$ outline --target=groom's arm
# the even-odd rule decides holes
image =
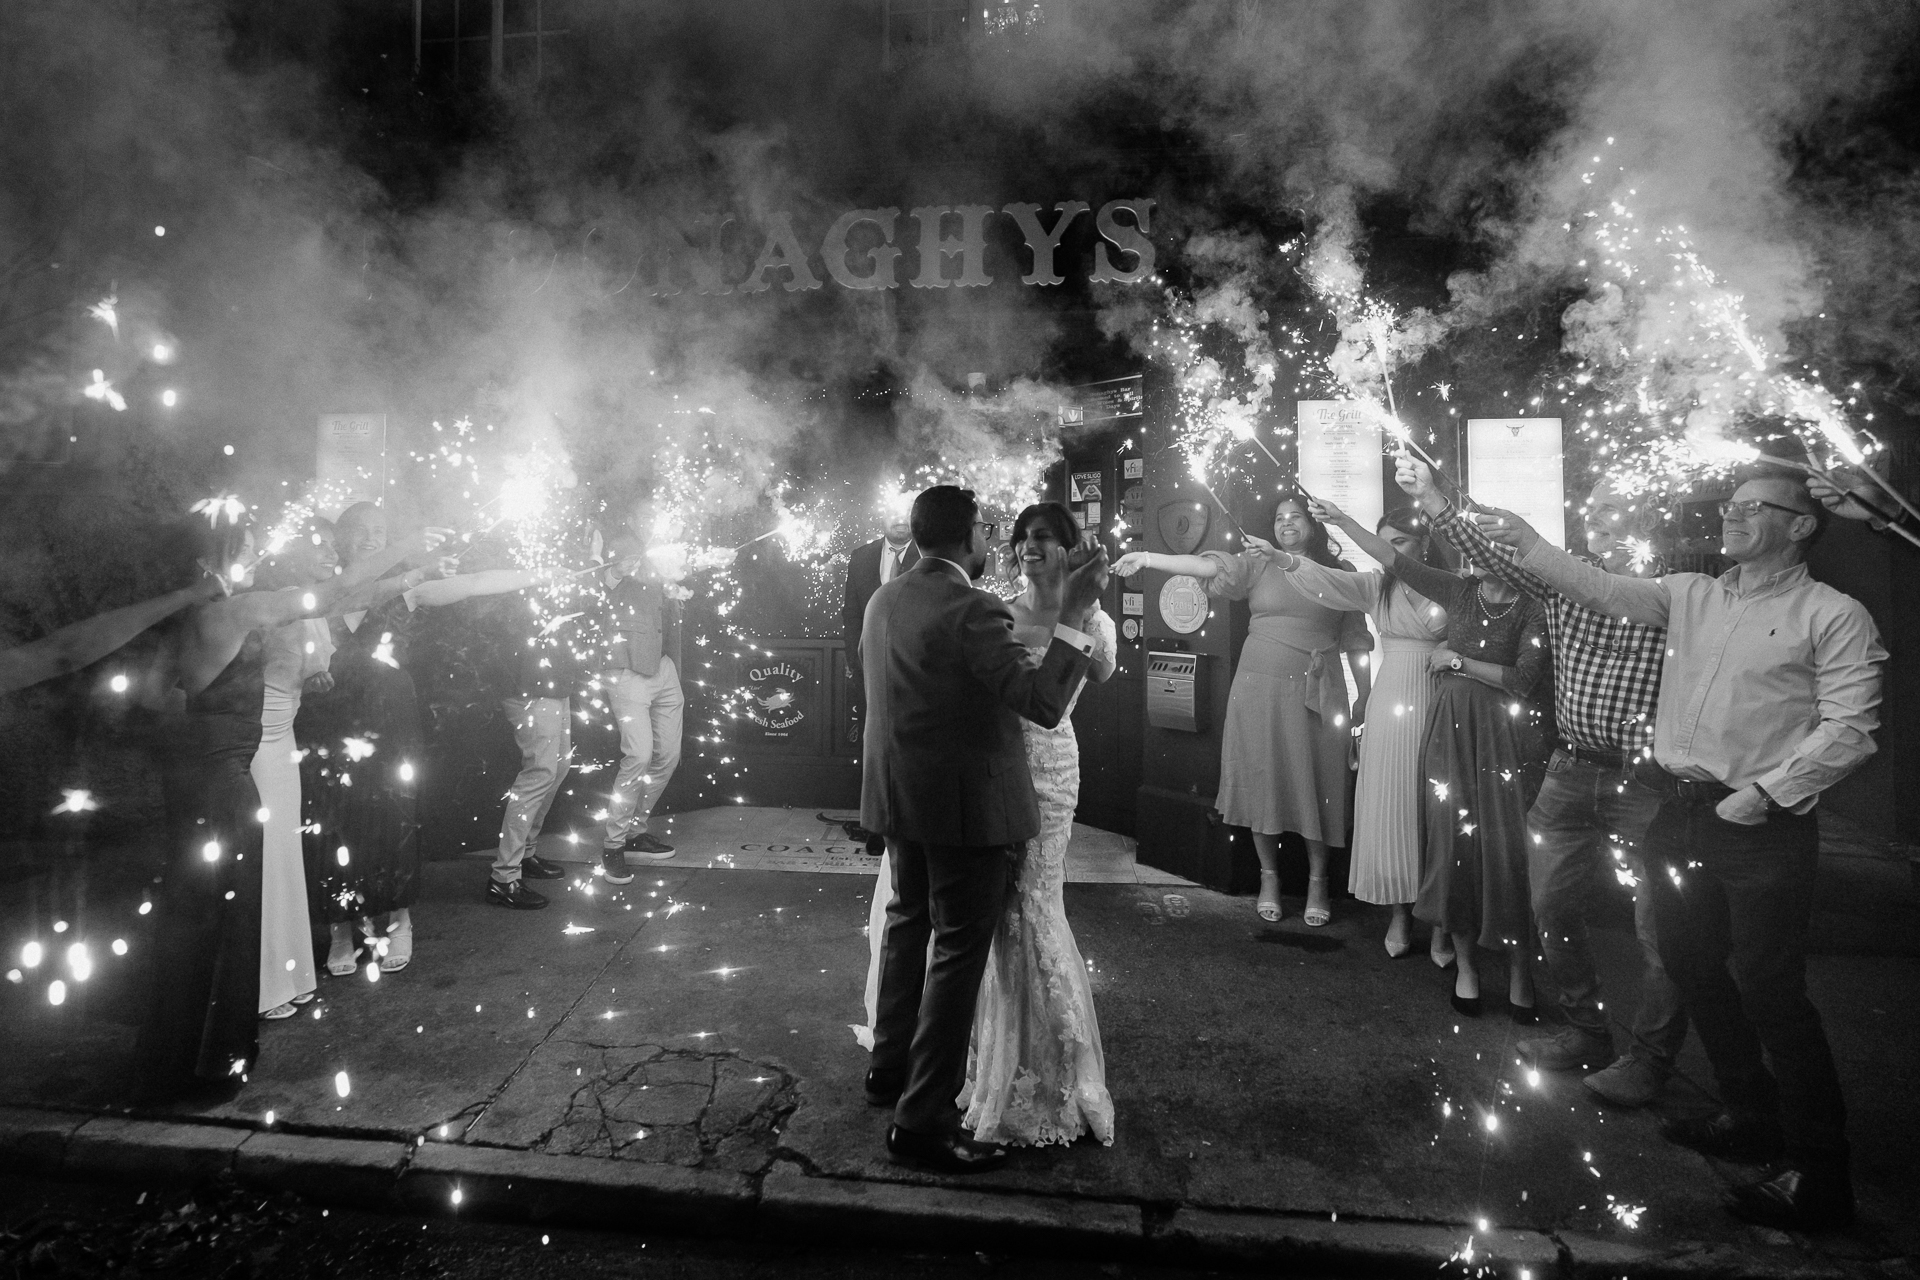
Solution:
[[[1053,641],[1038,664],[1014,635],[1012,615],[1004,603],[984,592],[969,592],[960,620],[959,639],[968,668],[1004,706],[1044,728],[1055,728],[1061,721],[1076,689],[1091,668],[1092,638],[1065,626],[1056,627]]]

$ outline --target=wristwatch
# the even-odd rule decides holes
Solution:
[[[1463,660],[1459,655],[1455,655],[1449,662],[1449,669],[1455,672],[1460,672],[1463,668]]]
[[[1768,815],[1772,815],[1787,812],[1786,807],[1777,802],[1759,783],[1753,783],[1753,788],[1765,802],[1765,811]]]

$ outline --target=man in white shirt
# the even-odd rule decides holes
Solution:
[[[1873,754],[1885,651],[1864,605],[1806,575],[1805,554],[1828,517],[1801,481],[1769,475],[1745,481],[1722,507],[1724,552],[1736,567],[1718,578],[1685,572],[1647,581],[1605,573],[1554,549],[1514,514],[1498,511],[1477,517],[1488,536],[1518,552],[1517,563],[1581,604],[1630,621],[1669,628],[1651,754],[1637,775],[1664,795],[1645,840],[1661,956],[1683,995],[1714,1068],[1725,1111],[1711,1117],[1671,1121],[1662,1129],[1670,1139],[1722,1158],[1762,1163],[1785,1157],[1766,1179],[1736,1189],[1730,1209],[1752,1222],[1811,1231],[1847,1224],[1853,1213],[1843,1095],[1821,1020],[1806,992],[1805,959],[1818,844],[1814,807],[1820,795]]]

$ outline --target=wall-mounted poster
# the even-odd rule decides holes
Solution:
[[[316,479],[323,485],[331,483],[344,486],[355,500],[379,501],[384,498],[386,483],[386,415],[375,413],[323,414],[318,418]],[[331,517],[339,513],[329,510],[325,514]]]
[[[1565,549],[1565,500],[1562,429],[1560,418],[1469,419],[1467,440],[1469,492],[1477,502],[1509,510],[1522,517],[1556,547]]]
[[[1309,494],[1331,500],[1354,519],[1372,530],[1384,510],[1382,430],[1371,406],[1355,401],[1298,401],[1297,406],[1299,481]],[[1360,570],[1378,567],[1375,561],[1350,545],[1345,557]],[[1248,528],[1262,537],[1271,537],[1271,529]]]

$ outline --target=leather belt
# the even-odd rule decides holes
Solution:
[[[1680,777],[1667,771],[1652,760],[1642,760],[1634,767],[1635,778],[1655,791],[1690,805],[1716,804],[1733,793],[1733,789],[1719,782],[1697,780]]]
[[[1617,769],[1625,769],[1633,766],[1640,757],[1640,753],[1621,749],[1604,749],[1577,746],[1563,741],[1559,748],[1576,760]]]

